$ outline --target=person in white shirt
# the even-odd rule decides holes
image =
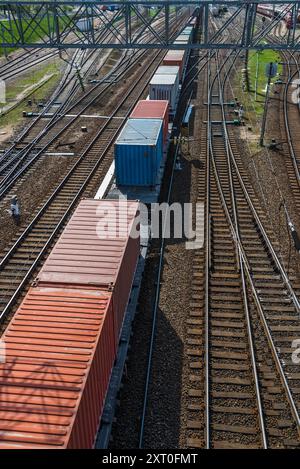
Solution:
[[[11,214],[17,225],[19,225],[20,221],[20,205],[17,197],[15,196],[14,196],[11,201],[11,205],[10,210],[11,208]]]
[[[244,110],[243,105],[240,105],[239,112],[238,110],[239,115],[239,119],[242,120],[244,116]]]

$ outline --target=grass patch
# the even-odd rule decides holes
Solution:
[[[17,80],[15,84],[11,85],[8,83],[6,93],[6,99],[9,101],[14,100],[18,94],[19,94],[27,88],[37,83],[42,80],[45,75],[58,74],[60,69],[58,62],[53,62],[35,71],[32,71],[28,73],[21,78]]]
[[[283,70],[283,66],[279,64],[282,59],[278,52],[271,50],[264,50],[258,54],[258,77],[257,98],[255,101],[255,86],[257,59],[256,51],[250,51],[248,64],[249,72],[250,87],[251,91],[249,92],[243,90],[243,85],[242,72],[240,71],[235,75],[234,85],[235,95],[243,105],[245,110],[245,122],[247,127],[251,127],[253,131],[249,131],[246,139],[249,150],[253,154],[260,150],[259,143],[259,139],[261,128],[261,121],[264,110],[266,87],[268,79],[265,73],[267,64],[271,62],[278,62],[278,70],[277,76],[272,79],[271,83],[274,83],[279,77]]]
[[[264,98],[265,98],[267,82],[268,80],[266,76],[266,67],[268,63],[273,62],[273,63],[277,62],[278,64],[278,71],[277,76],[272,79],[272,82],[276,81],[282,72],[282,67],[279,63],[282,60],[280,55],[277,51],[269,50],[264,50],[259,52],[258,53],[258,69],[257,92],[257,101],[253,101],[253,104],[258,115],[262,115],[264,106]],[[248,69],[249,67],[249,75],[251,91],[254,93],[255,89],[256,76],[257,62],[257,55],[256,51],[250,51],[249,56]]]
[[[39,40],[40,38],[45,36],[45,32],[51,31],[55,31],[54,17],[50,17],[48,25],[48,18],[37,19],[37,24],[33,22],[32,26],[28,27],[28,22],[24,21],[22,23],[22,27],[24,34],[24,41],[28,43],[33,43]],[[0,42],[16,43],[20,40],[20,36],[15,22],[1,21],[0,24]],[[64,17],[59,18],[60,27],[61,29],[65,26]],[[17,49],[17,47],[6,48],[7,53]],[[0,55],[4,55],[4,49],[0,46]]]
[[[58,83],[60,78],[60,70],[59,63],[54,62],[45,66],[36,72],[18,81],[16,85],[7,90],[7,99],[12,100],[27,87],[39,82],[44,76],[53,74],[53,76],[40,87],[33,92],[30,97],[34,104],[40,102],[47,98]],[[26,119],[22,116],[23,111],[36,111],[36,106],[29,107],[27,103],[27,98],[13,109],[7,112],[8,113],[0,117],[0,127],[2,128],[6,126],[13,125],[14,127]]]

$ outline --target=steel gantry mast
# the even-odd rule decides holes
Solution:
[[[300,50],[299,35],[297,27],[300,7],[300,1],[264,0],[259,1],[237,0],[212,1],[200,0],[130,0],[101,1],[93,0],[82,1],[76,0],[51,0],[42,2],[31,0],[0,1],[0,47],[5,48],[19,47],[34,48],[118,48],[124,49],[159,48],[164,49],[181,48],[218,49],[222,48],[239,49],[291,49]],[[174,46],[170,25],[175,14],[182,16],[201,15],[201,39],[195,44]],[[267,42],[263,40],[281,22],[285,22],[289,14],[290,26],[273,44],[270,35]],[[218,20],[217,32],[212,33],[211,23],[216,21],[215,8],[224,6],[228,9]],[[273,12],[265,22],[262,21],[261,8],[268,8]],[[99,30],[107,31],[106,40],[97,43],[96,37]],[[238,27],[241,32],[234,38],[225,32]],[[157,19],[164,17],[163,26],[157,29]],[[113,3],[115,10],[109,11]],[[143,39],[147,32],[147,41]]]

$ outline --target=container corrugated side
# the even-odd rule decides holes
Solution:
[[[71,286],[90,287],[96,287],[103,290],[111,290],[113,294],[115,320],[116,342],[119,336],[124,317],[124,313],[129,297],[136,267],[139,258],[140,244],[139,233],[134,234],[136,222],[139,212],[139,203],[135,201],[119,200],[99,200],[87,199],[81,201],[53,249],[37,277],[36,284],[40,286],[53,285],[65,287]]]
[[[174,42],[174,44],[179,43],[188,44],[190,42],[190,38],[189,35],[183,34],[182,34],[178,36]]]
[[[166,100],[140,100],[136,105],[130,116],[131,119],[162,119],[164,123],[163,133],[164,135],[164,142],[166,142],[168,137],[169,110],[169,102]],[[169,68],[168,66],[164,68]]]
[[[159,83],[163,84],[165,82],[160,78],[162,74],[169,77],[175,76],[177,80],[173,80],[170,78],[170,83],[174,82],[175,90],[177,90],[177,94],[178,93],[180,81],[180,67],[176,66],[168,66],[164,65],[159,67],[158,68],[155,74],[150,82],[150,85],[154,83],[158,84]]]
[[[170,66],[178,66],[180,70],[180,78],[182,77],[184,62],[185,55],[184,51],[180,51],[176,50],[177,51],[169,51],[166,55],[163,60],[163,65]]]
[[[154,186],[157,180],[157,176],[163,156],[163,121],[160,119],[129,119],[123,129],[115,144],[115,168],[117,185],[122,186]]]
[[[163,66],[159,66],[155,74],[159,75],[166,74],[170,75],[174,74],[175,75],[179,75],[179,72],[180,70],[178,66],[169,66],[161,65]]]
[[[34,287],[30,289],[21,305],[8,326],[3,337],[6,350],[6,362],[0,364],[0,380],[1,384],[0,403],[0,448],[40,449],[92,448],[94,443],[103,408],[110,377],[116,354],[116,348],[113,325],[114,321],[112,295],[108,292],[93,290]]]
[[[179,90],[179,77],[175,75],[161,75],[155,74],[152,78],[149,85],[149,91],[150,99],[157,100],[168,100],[170,105],[170,110],[174,113],[176,106],[177,98]]]
[[[193,28],[192,26],[188,26],[180,33],[183,34],[189,34],[190,36],[191,32],[192,34]]]
[[[182,31],[181,36],[187,36],[191,39],[192,38],[193,28],[192,26],[188,27],[187,27]]]

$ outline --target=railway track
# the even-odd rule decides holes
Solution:
[[[76,50],[57,89],[52,96],[47,104],[41,111],[37,117],[31,122],[17,138],[15,142],[8,148],[0,158],[0,186],[4,186],[6,182],[12,178],[13,173],[20,170],[21,165],[27,168],[27,163],[32,160],[31,149],[38,143],[45,133],[55,125],[59,125],[61,119],[64,115],[64,109],[67,109],[80,87],[79,83],[75,79],[74,65],[80,66],[85,71],[81,73],[83,79],[87,76],[92,65],[91,60],[96,51],[86,52],[87,51]],[[104,40],[107,34],[99,34],[98,41]],[[99,84],[95,87],[91,87],[87,94],[93,93],[94,89],[99,87]],[[44,117],[52,111],[52,118]],[[119,65],[119,61],[113,69],[113,70]],[[112,74],[108,73],[107,78]],[[83,96],[79,101],[83,101]],[[55,103],[59,103],[58,108]]]
[[[56,57],[59,55],[59,51],[49,52],[43,55],[39,55],[43,50],[41,49],[36,51],[32,52],[27,55],[23,56],[23,55],[14,60],[15,61],[8,62],[0,68],[0,75],[1,79],[8,80],[14,78],[23,73],[31,68],[44,62],[48,60]]]
[[[225,84],[230,78],[230,68],[221,72],[217,61],[215,75],[208,92],[209,96],[206,159],[206,195],[207,199],[206,218],[206,258],[198,256],[194,264],[197,286],[203,290],[202,309],[204,313],[197,337],[203,334],[205,338],[203,379],[206,408],[205,425],[206,447],[222,448],[253,447],[281,447],[297,445],[299,441],[299,399],[298,395],[299,375],[297,368],[291,362],[292,342],[299,334],[299,306],[296,293],[287,278],[273,247],[276,243],[264,228],[268,223],[247,177],[235,138],[235,134],[227,123],[231,118],[224,102],[233,98],[225,94]],[[197,444],[195,428],[191,435],[190,443]],[[204,267],[205,276],[202,281],[201,272]],[[201,390],[194,389],[199,398]]]
[[[278,246],[272,231],[268,228],[268,220],[248,178],[236,139],[236,134],[228,122],[234,118],[225,103],[233,100],[229,85],[237,54],[226,57],[221,65],[219,54],[211,53],[207,76],[208,90],[204,100],[209,106],[202,105],[208,127],[201,132],[199,162],[207,171],[198,171],[198,202],[206,203],[205,218],[206,234],[205,249],[195,251],[193,263],[190,307],[189,314],[186,318],[187,334],[185,348],[189,370],[187,383],[182,383],[183,393],[188,387],[187,406],[182,425],[186,427],[186,448],[294,448],[300,445],[299,428],[299,368],[292,361],[292,342],[299,337],[299,286],[294,275],[287,276],[282,261],[277,254]],[[156,438],[145,425],[152,429],[157,421],[157,435],[164,435],[164,429],[155,412],[163,406],[152,407],[158,395],[163,399],[165,395],[164,382],[160,372],[155,372],[158,351],[153,351],[153,334],[157,341],[155,329],[157,298],[160,294],[162,253],[155,250],[159,263],[155,286],[155,300],[146,381],[139,446],[147,445]],[[156,378],[152,397],[148,395],[150,369]],[[158,304],[163,313],[164,321],[170,320],[163,302]],[[148,404],[149,420],[145,420],[145,408]],[[156,348],[168,350],[157,343]],[[173,407],[166,401],[166,409]],[[159,317],[159,325],[164,322]],[[156,358],[151,359],[152,352]]]
[[[7,80],[18,77],[22,73],[23,73],[31,68],[44,62],[45,61],[58,56],[60,52],[57,50],[52,51],[48,51],[42,48],[37,48],[39,49],[25,51],[19,54],[12,59],[8,59],[0,65],[0,77],[5,80]],[[79,42],[77,34],[73,34],[74,38],[68,32],[62,35],[64,40],[69,35],[68,42],[77,43]],[[101,26],[98,33],[99,38],[107,35],[106,28]],[[95,51],[92,51],[88,53],[92,56]],[[118,19],[116,22],[116,29],[118,26]],[[65,47],[67,50],[67,42]]]
[[[38,121],[30,128],[30,132],[24,136],[29,143],[23,141],[24,148],[13,155],[7,155],[0,168],[2,177],[0,181],[0,198],[7,194],[8,190],[14,187],[15,182],[22,183],[21,179],[27,172],[34,162],[42,158],[45,152],[49,147],[57,151],[54,145],[59,139],[63,139],[66,132],[72,130],[79,120],[82,114],[88,110],[90,106],[92,106],[111,88],[111,83],[98,85],[93,87],[83,96],[79,99],[77,103],[70,106],[64,111],[59,109],[51,119],[44,117],[45,112]],[[127,71],[130,61],[124,59],[120,65],[118,76],[122,77]],[[66,113],[72,113],[76,107],[77,113],[70,117],[66,117]],[[69,96],[71,97],[75,90],[71,89]],[[79,108],[81,102],[86,103]],[[17,146],[22,145],[19,141]]]
[[[284,76],[285,74],[284,82],[276,85],[276,93],[280,98],[281,107],[280,112],[280,126],[282,129],[279,143],[283,147],[277,150],[284,158],[284,164],[288,176],[289,184],[293,198],[294,205],[298,213],[300,213],[300,194],[299,190],[300,182],[300,148],[298,140],[300,117],[299,99],[297,104],[293,95],[300,97],[297,91],[298,84],[293,82],[300,79],[300,75],[299,58],[299,54],[293,51],[281,52],[285,69]],[[280,43],[280,38],[274,35],[268,34],[270,42]],[[277,178],[274,168],[272,168],[276,180]]]
[[[113,85],[117,85],[122,78],[127,75],[131,67],[135,67],[137,62],[145,57],[146,51],[138,52],[138,51],[129,56],[125,55],[121,59],[103,80],[90,88],[87,92],[74,102],[74,94],[76,90],[73,87],[67,95],[74,103],[68,105],[68,98],[60,108],[56,110],[52,118],[44,117],[51,107],[53,102],[57,101],[59,95],[66,85],[65,81],[62,83],[61,88],[41,114],[25,131],[15,144],[0,159],[0,199],[7,195],[9,190],[15,190],[15,184],[21,184],[24,176],[28,174],[28,170],[34,170],[33,164],[38,161],[43,157],[46,150],[57,152],[61,152],[60,144],[60,140],[66,140],[68,135],[76,133],[82,115],[89,114],[89,109],[94,109],[99,101],[103,100],[106,92],[109,92]],[[173,29],[179,25],[179,28],[184,23],[184,19],[179,19],[179,23],[173,24]],[[83,144],[86,140],[80,139]]]
[[[284,146],[285,163],[293,196],[298,214],[300,213],[300,147],[298,139],[300,121],[299,104],[293,102],[293,94],[295,91],[296,87],[293,87],[293,81],[300,78],[299,55],[291,52],[284,54],[287,65],[287,79],[284,86],[283,97],[283,108],[284,124],[287,142]]]

